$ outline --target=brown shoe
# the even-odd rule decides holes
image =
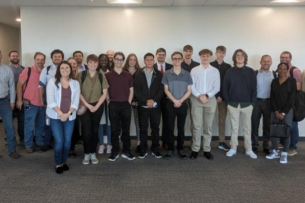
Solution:
[[[20,155],[15,151],[14,151],[10,153],[9,156],[14,159],[16,159],[20,158]]]
[[[292,149],[289,149],[288,152],[288,156],[293,156],[297,154],[297,151]]]
[[[28,147],[27,149],[26,147],[26,152],[29,153],[33,153],[34,151],[33,147]]]

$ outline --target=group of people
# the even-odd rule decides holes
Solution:
[[[121,157],[132,161],[136,158],[131,151],[130,129],[132,110],[136,129],[138,159],[144,159],[148,154],[148,127],[151,127],[151,154],[156,158],[172,159],[176,149],[179,159],[196,159],[201,147],[201,137],[203,133],[203,156],[212,161],[211,144],[213,120],[218,117],[219,129],[219,143],[218,148],[226,151],[226,156],[233,157],[237,152],[240,119],[243,127],[245,154],[251,158],[256,159],[259,146],[258,141],[258,130],[261,117],[263,117],[263,149],[267,159],[280,158],[280,163],[287,163],[287,156],[297,155],[298,123],[293,121],[293,107],[296,90],[302,90],[302,72],[291,64],[292,54],[286,51],[281,54],[277,71],[271,71],[272,60],[270,55],[263,55],[260,62],[261,68],[257,71],[247,66],[248,56],[244,50],[238,48],[233,55],[233,67],[224,61],[227,49],[223,46],[217,46],[215,54],[217,59],[211,63],[212,51],[204,49],[199,52],[200,63],[192,61],[193,49],[192,45],[185,45],[182,52],[175,52],[171,54],[172,65],[165,62],[166,52],[164,48],[158,48],[155,54],[147,53],[144,57],[145,67],[141,68],[136,54],[128,54],[126,61],[124,53],[110,50],[105,54],[87,56],[85,66],[82,51],[75,51],[72,56],[65,61],[63,51],[56,49],[51,53],[52,65],[45,67],[45,54],[37,51],[34,56],[34,65],[25,68],[19,64],[19,54],[16,50],[9,53],[10,65],[1,64],[2,55],[0,50],[0,115],[4,124],[9,156],[15,159],[21,157],[16,151],[16,140],[12,119],[17,116],[19,141],[24,143],[27,153],[50,150],[54,138],[55,171],[60,174],[69,169],[66,158],[76,156],[74,150],[77,143],[82,140],[84,151],[83,165],[99,163],[96,152],[110,154],[108,161],[116,161],[120,153],[120,138],[123,145]],[[290,128],[291,138],[282,139],[271,138],[272,147],[269,146],[270,136],[270,123],[283,120]],[[184,151],[185,126],[188,108],[190,112],[192,141],[191,146],[191,153],[188,157]],[[229,147],[225,140],[226,114],[230,114],[231,126],[231,138]],[[161,117],[162,117],[162,146],[167,154],[161,155],[159,142]],[[175,148],[175,122],[177,118],[177,144]],[[282,153],[277,149],[283,148]],[[218,115],[214,114],[218,108]]]

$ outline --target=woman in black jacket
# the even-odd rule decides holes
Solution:
[[[287,76],[287,72],[289,69],[289,65],[286,63],[279,63],[277,70],[279,77],[273,80],[271,84],[270,103],[271,101],[271,123],[280,123],[282,122],[290,127],[293,119],[293,106],[295,101],[296,93],[296,80]],[[278,143],[278,138],[271,137],[272,147],[273,145],[273,150],[270,154],[266,156],[267,159],[271,159],[280,158],[280,163],[285,164],[287,163],[287,153],[289,146],[290,142],[290,138],[281,138],[281,142],[284,146],[283,150],[279,156]]]

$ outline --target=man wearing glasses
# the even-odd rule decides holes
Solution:
[[[105,74],[109,84],[108,94],[109,100],[109,116],[111,124],[111,129],[112,133],[111,140],[113,148],[110,156],[108,160],[111,161],[115,161],[119,156],[119,152],[120,148],[119,137],[122,130],[122,134],[121,139],[123,143],[123,150],[122,157],[129,160],[133,160],[136,158],[131,154],[130,147],[130,134],[131,112],[131,104],[133,97],[134,92],[133,87],[133,79],[132,75],[128,72],[122,69],[125,58],[124,54],[121,52],[116,52],[114,56],[114,63],[115,65],[113,70]]]
[[[196,159],[200,150],[201,142],[201,129],[203,126],[203,131],[204,143],[203,147],[204,155],[207,159],[212,160],[213,156],[210,151],[211,151],[212,127],[217,104],[215,96],[220,90],[220,74],[218,70],[214,67],[210,65],[210,61],[212,54],[211,50],[204,49],[199,52],[201,63],[202,64],[192,69],[191,76],[193,81],[191,101],[192,105],[191,113],[193,120],[193,135],[192,152],[189,159]]]
[[[187,112],[187,100],[191,93],[191,85],[193,84],[192,79],[189,72],[181,68],[181,64],[183,60],[183,56],[181,52],[174,52],[171,57],[174,65],[173,68],[165,72],[163,76],[162,82],[164,85],[164,90],[166,94],[168,99],[167,106],[169,122],[168,150],[167,154],[163,157],[168,160],[174,156],[174,135],[175,121],[177,116],[178,137],[177,135],[177,148],[178,154],[181,159],[186,159],[187,157],[183,152],[184,137],[185,133],[184,129]]]
[[[243,121],[242,122],[244,139],[244,144],[246,151],[246,155],[253,159],[257,159],[257,155],[252,151],[251,138],[251,118],[253,107],[255,103],[257,94],[257,88],[256,75],[253,69],[246,66],[248,59],[246,52],[241,49],[235,51],[232,59],[234,63],[234,67],[229,69],[226,73],[224,80],[223,93],[224,99],[228,106],[228,112],[230,116],[232,129],[231,142],[231,148],[226,154],[226,156],[231,157],[235,155],[237,150],[238,142],[239,120]]]

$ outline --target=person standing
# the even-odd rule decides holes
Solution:
[[[253,109],[253,106],[256,100],[257,94],[256,76],[254,71],[251,67],[246,66],[248,61],[248,56],[245,51],[241,49],[237,49],[234,53],[232,59],[234,63],[234,67],[228,70],[225,75],[223,88],[224,88],[223,94],[231,120],[231,148],[226,154],[226,156],[231,157],[235,155],[237,151],[238,141],[239,120],[241,119],[242,125],[243,126],[244,144],[246,151],[246,155],[253,159],[257,159],[257,155],[252,151],[251,140],[251,117]]]
[[[16,144],[15,131],[13,125],[13,116],[12,112],[15,106],[15,96],[16,98],[15,85],[14,74],[10,67],[7,66],[1,63],[2,59],[2,53],[0,49],[0,115],[4,124],[4,129],[6,134],[7,142],[7,147],[8,153],[11,158],[16,159],[20,158],[20,156],[16,151]]]
[[[113,50],[109,50],[106,52],[106,56],[107,55],[109,60],[109,64],[110,70],[113,70],[114,66],[115,66],[114,61],[114,56],[115,52]]]
[[[78,81],[73,79],[73,71],[71,65],[66,61],[62,61],[58,66],[55,76],[55,78],[51,78],[47,85],[47,112],[46,110],[47,115],[50,119],[50,127],[51,127],[55,142],[54,148],[55,168],[56,173],[60,174],[70,169],[66,163],[69,153],[71,145],[71,139],[73,132],[74,125],[74,121],[76,117],[76,112],[75,112],[78,108],[80,97],[80,87]]]
[[[98,142],[98,133],[99,125],[103,112],[103,104],[108,94],[108,89],[109,85],[104,75],[97,70],[98,64],[98,57],[93,54],[87,56],[88,70],[82,72],[78,74],[77,79],[80,84],[81,92],[80,99],[83,104],[87,109],[85,113],[80,116],[82,132],[83,139],[84,153],[84,158],[82,163],[87,166],[91,160],[93,164],[97,164],[99,161],[96,156],[96,150]]]
[[[227,71],[231,68],[230,64],[224,62],[224,59],[226,55],[226,47],[222,46],[218,46],[216,49],[216,60],[210,63],[212,64],[210,65],[218,69],[220,73],[220,79],[221,83],[220,90],[215,96],[217,101],[218,115],[218,121],[219,137],[219,141],[218,148],[223,150],[225,151],[229,151],[230,147],[226,144],[225,139],[226,118],[227,116],[227,106],[224,100],[223,95],[223,85],[224,77]]]
[[[142,159],[146,157],[148,148],[147,144],[148,132],[148,124],[150,120],[151,133],[152,143],[151,147],[151,151],[152,155],[156,158],[163,158],[159,150],[159,129],[161,114],[160,102],[163,95],[164,88],[161,82],[162,76],[161,72],[154,68],[153,69],[154,61],[154,55],[150,53],[146,53],[144,59],[145,67],[137,72],[134,79],[135,96],[137,99],[139,111],[140,131],[141,142],[140,143],[140,150],[138,158]]]
[[[123,64],[125,59],[125,55],[121,52],[116,52],[114,55],[114,61],[115,65],[113,70],[105,74],[106,77],[110,86],[109,89],[109,115],[111,124],[111,128],[112,132],[111,135],[112,151],[110,157],[107,159],[110,161],[115,161],[119,156],[120,145],[119,142],[119,137],[122,131],[121,139],[123,143],[123,147],[122,158],[130,160],[134,160],[135,158],[131,152],[130,149],[131,144],[130,139],[131,108],[132,101],[134,92],[133,85],[133,79],[132,75],[128,72],[123,70]]]
[[[8,54],[10,63],[8,66],[10,67],[14,74],[15,87],[17,88],[17,84],[18,82],[19,76],[24,69],[24,67],[23,66],[19,64],[20,59],[18,51],[13,50]],[[15,105],[15,107],[13,111],[13,117],[16,117],[18,122],[17,130],[19,137],[19,142],[23,144],[24,144],[24,108],[22,107],[20,111]]]
[[[73,52],[73,58],[76,60],[77,64],[77,72],[81,72],[87,70],[88,68],[89,67],[85,64],[83,64],[83,56],[84,58],[83,52],[78,50],[78,51]]]
[[[177,149],[180,159],[187,159],[187,156],[183,153],[184,143],[185,128],[184,128],[187,115],[187,100],[190,95],[192,91],[190,86],[193,85],[192,79],[189,72],[181,68],[181,64],[183,60],[183,56],[181,52],[174,52],[171,56],[174,65],[172,69],[165,72],[163,76],[162,82],[164,85],[164,90],[168,98],[167,107],[168,111],[169,125],[169,140],[168,138],[169,149],[167,153],[164,157],[166,159],[171,159],[174,155],[174,137],[175,121],[177,117],[178,136],[177,137]]]
[[[211,50],[204,49],[199,52],[200,59],[202,64],[192,69],[191,76],[193,81],[192,90],[192,95],[191,99],[192,107],[191,113],[192,115],[194,128],[193,129],[193,140],[191,148],[192,152],[189,159],[196,159],[201,145],[201,138],[202,126],[203,128],[203,138],[204,142],[203,149],[205,158],[212,160],[213,158],[211,151],[212,128],[217,104],[215,96],[220,89],[220,75],[218,70],[214,67],[210,65],[210,61],[212,54]]]

